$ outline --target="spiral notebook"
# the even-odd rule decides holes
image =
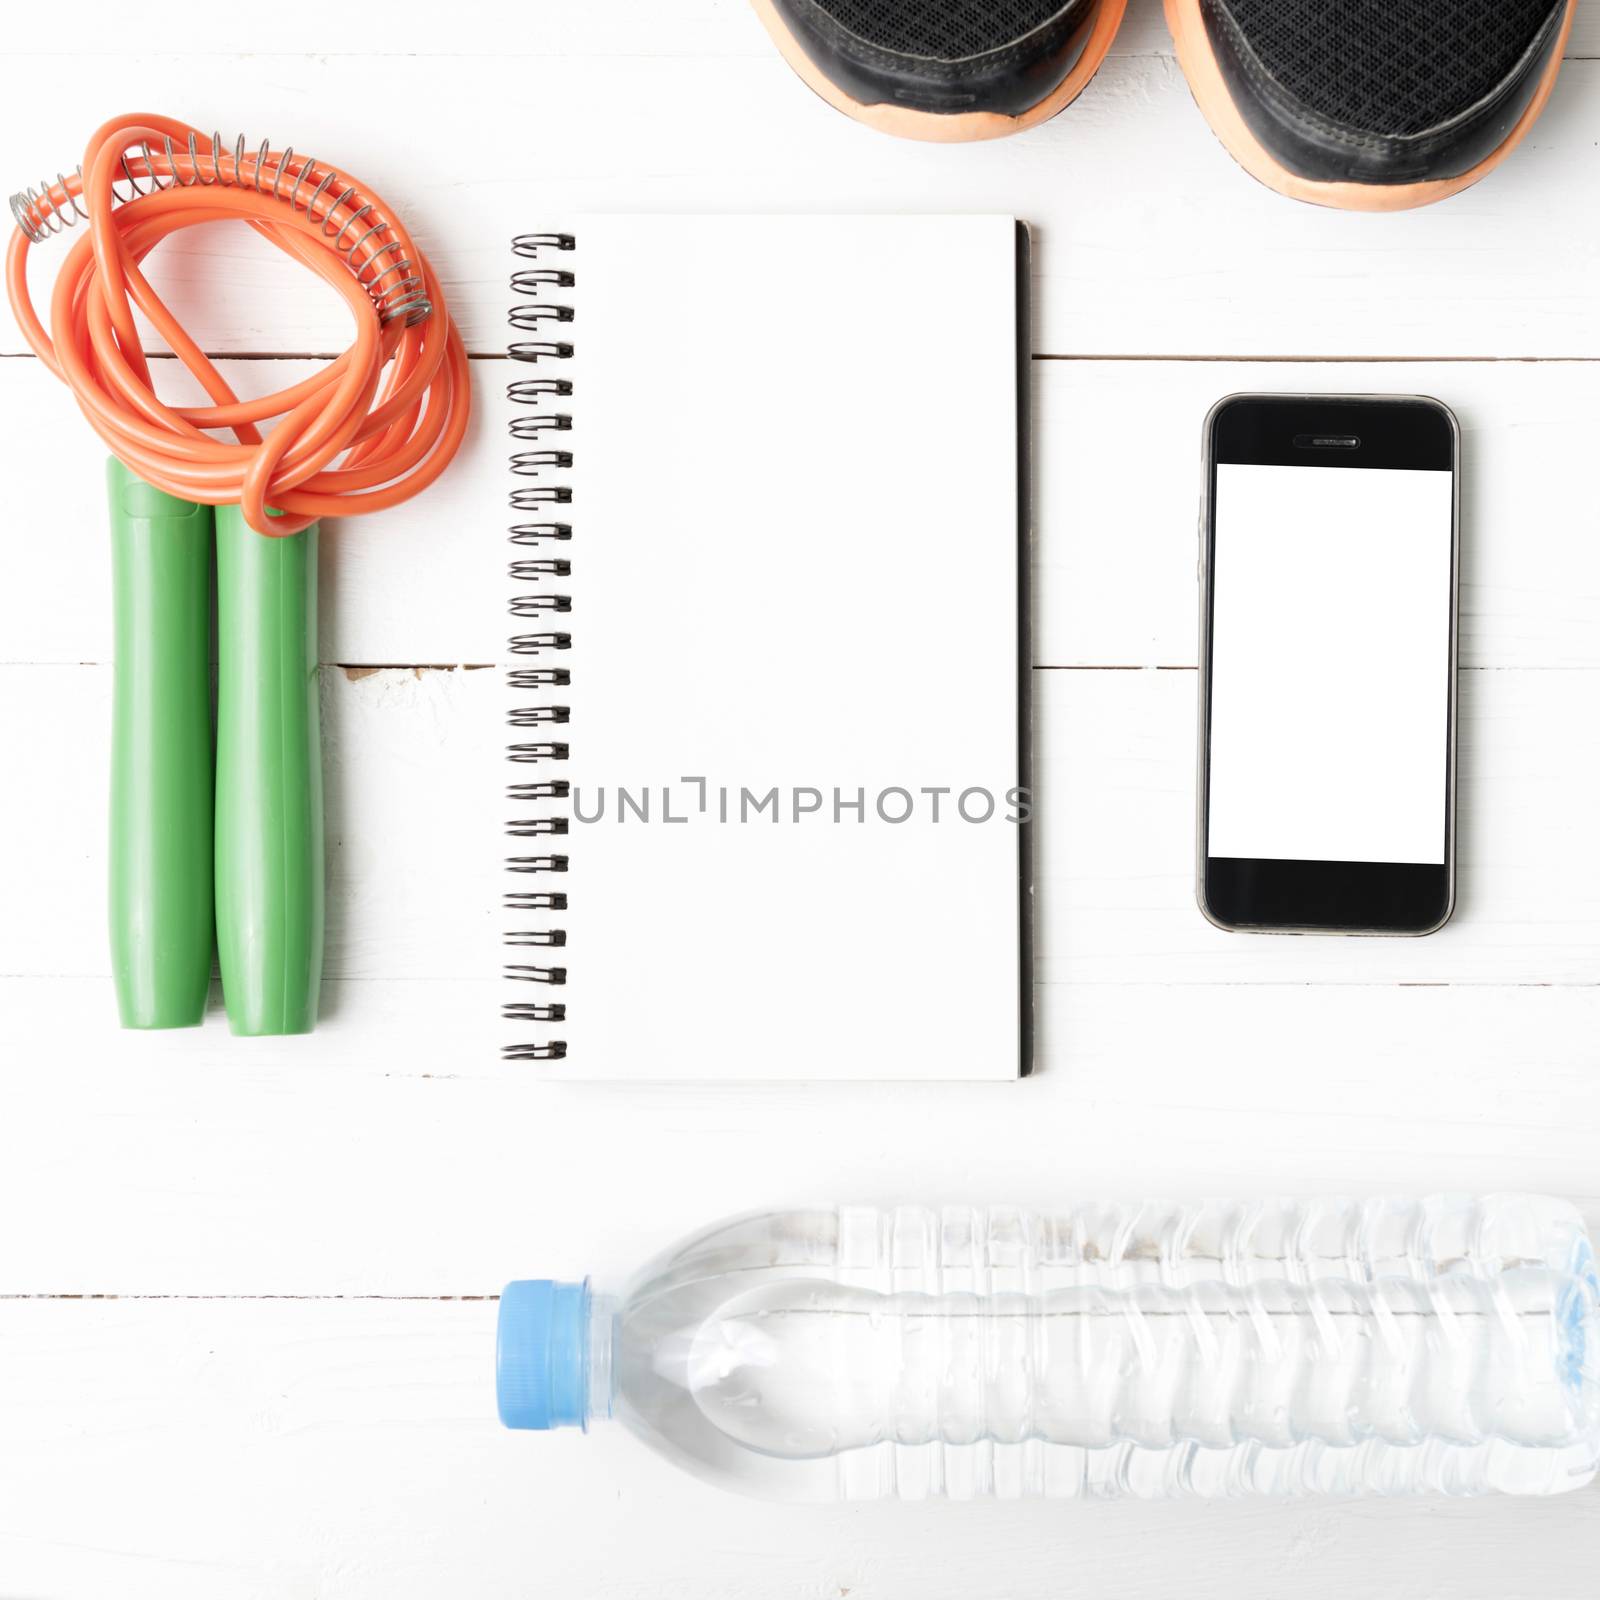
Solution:
[[[503,1056],[576,1079],[1008,1079],[1030,1070],[1027,673],[1027,236],[1013,219],[990,217],[594,217],[513,243],[509,409],[511,518],[507,646]]]

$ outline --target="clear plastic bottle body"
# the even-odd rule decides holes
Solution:
[[[609,1411],[670,1459],[707,1478],[761,1496],[799,1500],[1048,1495],[1067,1497],[1340,1493],[1552,1493],[1590,1481],[1600,1458],[1600,1287],[1581,1217],[1564,1202],[1511,1195],[1504,1198],[1085,1206],[1062,1212],[843,1208],[746,1216],[704,1231],[647,1268],[619,1303],[597,1304],[590,1342],[610,1369],[608,1384],[590,1380],[591,1417]]]

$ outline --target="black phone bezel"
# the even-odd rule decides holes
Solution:
[[[1340,396],[1251,394],[1226,397],[1213,408],[1205,426],[1205,489],[1201,527],[1201,626],[1196,897],[1207,919],[1229,931],[1423,936],[1445,925],[1454,910],[1457,603],[1460,533],[1459,498],[1459,426],[1450,409],[1429,396]],[[1450,680],[1446,770],[1444,775],[1445,847],[1443,864],[1340,862],[1212,857],[1208,851],[1210,710],[1216,479],[1218,462],[1348,468],[1356,467],[1450,471],[1452,478],[1450,621]]]

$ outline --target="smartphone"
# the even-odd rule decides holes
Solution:
[[[1450,918],[1454,902],[1459,427],[1451,410],[1432,398],[1245,394],[1220,400],[1205,423],[1205,487],[1201,521],[1201,620],[1197,862],[1197,899],[1208,920],[1229,931],[1416,936],[1436,931]]]

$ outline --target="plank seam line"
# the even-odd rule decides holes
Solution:
[[[496,1294],[271,1293],[261,1294],[151,1293],[40,1291],[36,1292],[0,1292],[0,1302],[62,1302],[71,1301],[122,1302],[361,1302],[384,1303],[497,1303],[501,1296]]]
[[[493,670],[503,663],[491,662],[333,662],[318,662],[319,668],[362,674],[384,671],[455,673]],[[1194,673],[1198,667],[1187,663],[1034,663],[1030,664],[1033,672],[1112,673]],[[1600,669],[1600,664],[1525,664],[1467,663],[1457,666],[1460,673],[1592,673]],[[108,669],[111,661],[84,660],[68,661],[0,660],[0,670]]]
[[[1036,362],[1128,364],[1139,363],[1268,365],[1273,364],[1330,365],[1515,364],[1537,365],[1596,364],[1600,356],[1513,354],[1380,354],[1372,355],[1240,353],[1034,352],[1031,359]],[[243,362],[332,361],[345,352],[317,351],[219,351],[204,352],[209,360]],[[472,362],[507,362],[511,359],[500,351],[467,352]],[[30,351],[0,351],[0,361],[33,361],[39,359]],[[171,351],[155,350],[144,352],[149,360],[177,360]]]
[[[1343,979],[1336,977],[1205,979],[1089,978],[1062,980],[1035,976],[1032,985],[1038,989],[1085,992],[1145,988],[1159,991],[1237,989],[1306,989],[1324,992],[1426,988],[1483,991],[1557,990],[1578,991],[1600,988],[1600,979],[1526,979],[1489,977],[1448,979]],[[415,986],[425,983],[486,987],[491,980],[466,974],[424,977],[412,974],[325,977],[325,986],[377,984]],[[0,971],[0,983],[108,983],[111,975],[104,972],[36,972]],[[484,1083],[512,1081],[484,1074],[385,1071],[374,1075],[386,1079]],[[607,1087],[635,1087],[623,1079]],[[1047,962],[1077,958],[1044,957]],[[718,1080],[704,1080],[715,1088]],[[363,1077],[374,1076],[356,1068]]]

